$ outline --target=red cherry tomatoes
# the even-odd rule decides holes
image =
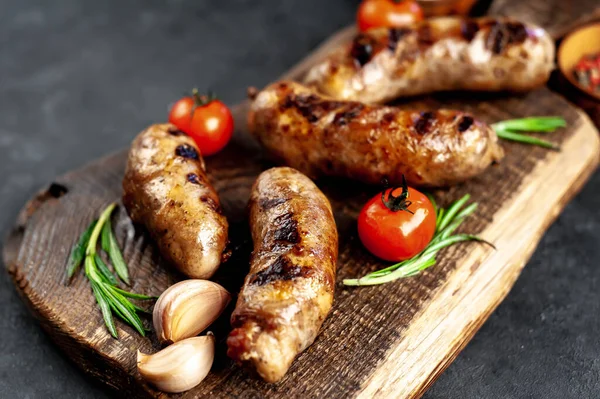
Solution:
[[[423,11],[416,1],[408,0],[363,0],[357,12],[357,23],[360,31],[365,31],[372,28],[381,27],[400,27],[408,25],[414,22],[423,20],[424,16]]]
[[[433,237],[436,227],[436,213],[431,201],[422,193],[405,185],[402,187],[386,190],[381,194],[377,195],[367,202],[361,211],[358,218],[358,234],[364,246],[374,255],[382,259],[395,262],[409,259],[421,252],[429,243]]]
[[[193,138],[200,149],[202,155],[212,155],[224,148],[231,138],[233,133],[234,123],[230,110],[220,101],[210,95],[207,96],[201,95],[194,89],[192,97],[183,97],[174,104],[169,114],[169,122],[173,124]]]

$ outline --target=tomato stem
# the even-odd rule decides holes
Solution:
[[[197,108],[205,106],[218,99],[214,92],[208,90],[206,94],[200,94],[198,88],[192,88],[192,97],[194,101],[194,105],[191,110],[190,114],[190,118],[192,118]]]
[[[381,195],[382,201],[385,207],[393,212],[404,211],[414,214],[408,207],[413,203],[407,200],[409,193],[407,183],[404,175],[402,175],[402,183],[401,187],[392,187],[389,192],[388,198],[385,196],[387,189],[384,189]],[[402,188],[401,194],[397,196],[394,196],[393,193],[397,188]]]

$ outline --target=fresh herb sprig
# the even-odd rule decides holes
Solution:
[[[107,254],[111,261],[116,273],[123,282],[129,285],[129,278],[128,269],[111,227],[110,217],[117,204],[111,203],[102,213],[99,219],[90,225],[75,244],[71,252],[67,267],[67,279],[71,279],[77,269],[83,261],[85,274],[89,281],[94,295],[102,313],[107,328],[114,338],[118,338],[118,333],[114,322],[113,313],[130,325],[141,335],[145,337],[145,329],[138,313],[148,313],[148,311],[132,303],[128,298],[143,300],[157,299],[154,297],[133,293],[122,289],[117,286],[118,282],[116,278],[97,252],[99,238],[101,238],[102,248]]]
[[[410,259],[397,263],[385,268],[368,274],[358,279],[344,279],[343,284],[349,286],[363,286],[384,284],[401,278],[410,277],[416,275],[435,264],[437,254],[441,249],[460,242],[467,241],[476,241],[485,243],[494,246],[478,236],[467,234],[457,234],[453,235],[454,231],[462,224],[464,220],[476,210],[478,205],[477,203],[473,203],[466,205],[471,197],[467,194],[447,208],[438,208],[433,197],[428,196],[436,210],[436,231],[433,238],[426,248],[414,257]]]
[[[559,151],[560,147],[548,141],[526,135],[522,132],[553,132],[558,128],[566,126],[566,121],[560,117],[548,116],[550,117],[532,117],[517,119],[502,121],[491,125],[498,137],[507,140],[519,142],[527,144],[535,145],[554,150]]]

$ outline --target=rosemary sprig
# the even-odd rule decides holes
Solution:
[[[358,279],[347,279],[343,280],[343,284],[349,286],[357,286],[378,285],[393,281],[402,278],[413,276],[430,267],[435,265],[437,253],[444,248],[457,243],[467,241],[476,241],[485,243],[492,245],[478,236],[466,234],[451,235],[464,221],[468,216],[475,212],[477,208],[477,203],[473,203],[467,206],[465,206],[471,197],[467,194],[447,208],[438,208],[435,201],[432,196],[428,195],[432,202],[436,211],[436,231],[433,238],[426,248],[414,257],[410,259],[397,263],[385,268],[368,274]]]
[[[128,285],[130,284],[129,280],[128,269],[123,257],[112,229],[110,219],[108,219],[105,224],[102,230],[102,236],[101,241],[103,250],[109,254],[111,261],[116,272],[120,279]]]
[[[67,267],[67,279],[70,280],[79,266],[82,262],[85,256],[87,245],[93,230],[98,220],[94,220],[88,227],[79,239],[72,249],[69,257],[69,261]]]
[[[102,247],[109,257],[118,276],[129,285],[128,270],[111,227],[110,217],[117,204],[112,203],[102,213],[99,219],[91,224],[74,246],[71,252],[67,268],[67,274],[69,279],[84,259],[84,272],[90,283],[94,295],[102,313],[107,328],[114,338],[118,338],[118,334],[113,317],[113,313],[130,325],[141,335],[145,336],[145,330],[138,313],[148,313],[148,311],[132,303],[128,298],[143,300],[156,299],[155,297],[134,293],[119,288],[117,280],[113,274],[97,252],[98,241],[101,236]]]
[[[521,132],[553,132],[558,128],[566,126],[566,121],[560,117],[548,116],[550,117],[532,117],[517,119],[502,121],[491,125],[498,136],[503,139],[528,144],[535,145],[554,150],[559,151],[560,147],[548,141],[526,135]]]

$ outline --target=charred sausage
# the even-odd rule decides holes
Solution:
[[[249,115],[249,130],[276,160],[295,168],[312,177],[323,175],[348,177],[372,184],[380,184],[384,178],[392,184],[401,184],[403,173],[413,186],[447,186],[466,180],[479,174],[493,162],[502,158],[503,153],[493,129],[464,112],[445,110],[429,112],[404,111],[397,108],[349,101],[338,101],[319,95],[313,90],[294,82],[282,82],[271,85],[257,94],[252,92],[253,99]]]
[[[505,18],[491,18],[469,19],[454,17],[428,19],[409,28],[392,29],[382,28],[358,34],[353,40],[336,50],[323,62],[313,67],[306,76],[305,83],[314,86],[321,92],[337,99],[353,100],[371,103],[382,103],[396,98],[448,90],[510,91],[526,91],[545,84],[554,66],[554,42],[542,28]]]
[[[227,340],[229,356],[238,362],[255,369],[264,380],[271,382],[279,381],[287,371],[295,357],[312,343],[332,306],[338,249],[338,236],[331,208],[327,199],[308,177],[291,168],[281,167],[265,171],[259,176],[252,189],[249,205],[251,230],[254,247],[250,269],[238,298],[236,307],[231,318],[233,330]]]
[[[178,269],[191,278],[209,278],[219,266],[227,242],[228,222],[222,213],[218,196],[207,177],[204,162],[194,141],[173,125],[167,124],[157,124],[149,127],[138,135],[133,142],[129,154],[123,184],[123,202],[133,222],[143,224],[157,243],[161,254]]]

